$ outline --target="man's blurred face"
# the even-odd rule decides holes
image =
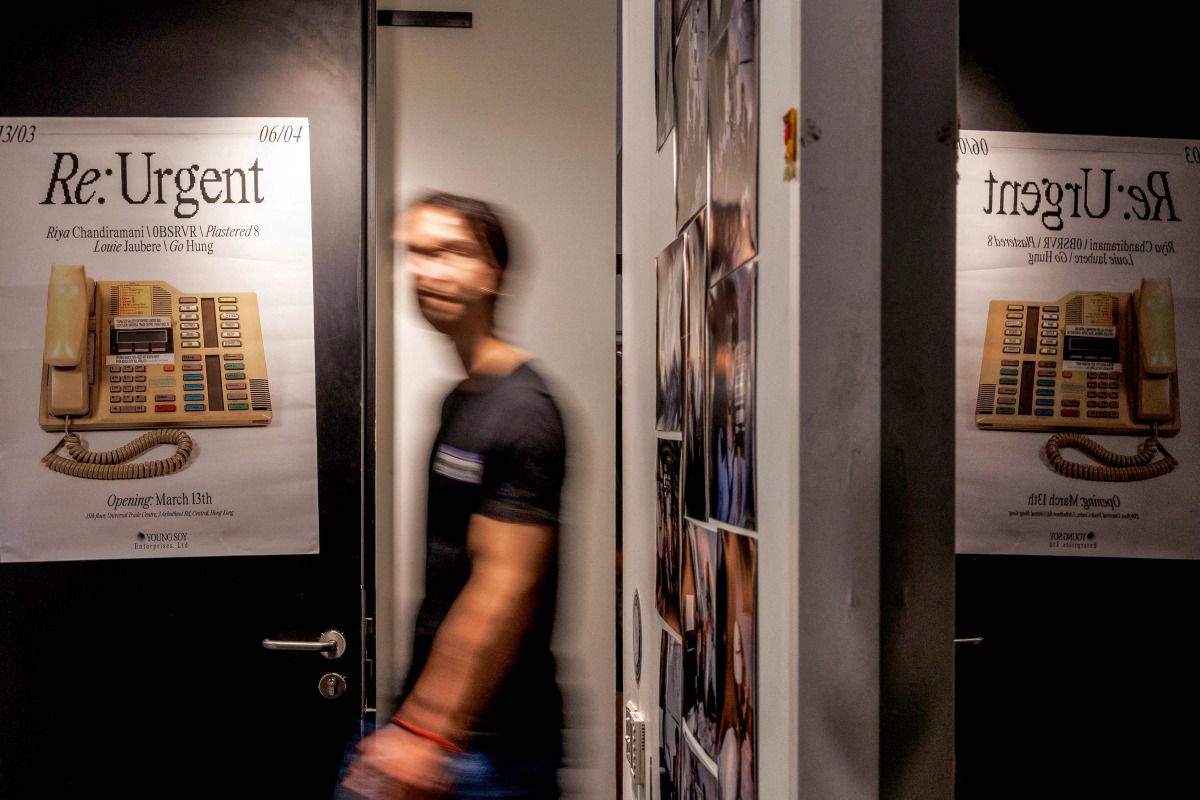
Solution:
[[[405,266],[412,275],[418,304],[425,319],[436,329],[444,333],[450,333],[461,327],[462,323],[488,313],[498,288],[500,273],[484,252],[466,221],[457,212],[439,207],[420,205],[409,211],[403,219],[401,237],[405,250]]]

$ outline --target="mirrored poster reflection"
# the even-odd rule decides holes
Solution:
[[[755,466],[755,339],[755,285],[756,263],[752,262],[741,267],[717,282],[709,291],[708,304],[709,368],[708,394],[709,410],[709,449],[710,489],[709,508],[711,519],[749,530],[756,529]]]

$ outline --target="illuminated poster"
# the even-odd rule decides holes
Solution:
[[[964,131],[958,145],[956,505],[957,552],[1192,559],[1200,557],[1199,474],[1200,460],[1200,143],[1172,140]]]
[[[313,284],[308,121],[294,118],[0,118],[0,323],[4,344],[0,351],[0,408],[0,562],[119,559],[317,552],[317,474],[313,336]]]

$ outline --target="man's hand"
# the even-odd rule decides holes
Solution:
[[[394,725],[390,725],[364,738],[358,746],[359,757],[355,759],[342,783],[343,787],[372,800],[438,800],[447,796],[452,784],[448,763],[452,755],[435,743]]]

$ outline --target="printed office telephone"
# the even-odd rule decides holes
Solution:
[[[39,423],[44,430],[64,431],[63,440],[42,460],[53,470],[80,477],[116,479],[161,476],[182,468],[194,445],[183,427],[258,426],[269,424],[272,414],[256,297],[253,293],[185,294],[164,283],[94,281],[81,265],[52,265],[49,282]],[[151,429],[147,433],[119,450],[93,453],[86,450],[75,431],[102,429]],[[124,463],[157,444],[175,444],[174,456],[160,461]],[[71,459],[56,455],[64,444]]]
[[[1140,480],[1168,473],[1178,464],[1159,443],[1158,436],[1174,436],[1181,428],[1172,290],[1169,278],[1142,279],[1140,289],[1132,293],[1073,292],[1054,302],[994,300],[990,303],[975,417],[979,429],[1054,432],[1045,448],[1053,469],[1072,478],[1108,481]],[[1124,456],[1107,450],[1082,433],[1147,435],[1135,456]],[[1086,465],[1066,460],[1059,451],[1072,447],[1082,450],[1107,466]],[[1164,458],[1152,460],[1159,449]]]

